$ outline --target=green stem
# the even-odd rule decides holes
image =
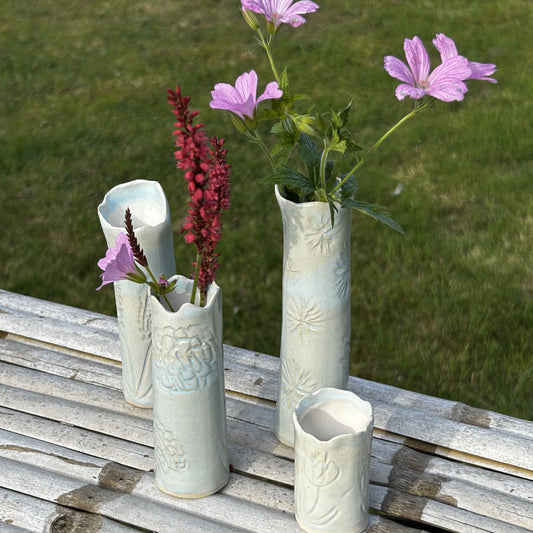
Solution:
[[[191,294],[191,298],[190,303],[193,304],[195,303],[197,289],[198,287],[198,281],[200,268],[201,258],[198,252],[197,254],[197,258],[195,272],[192,291]]]
[[[249,141],[253,143],[258,145],[267,157],[273,170],[275,169],[274,161],[270,152],[268,148],[261,138],[257,130],[252,130],[248,129],[245,133],[245,135]]]
[[[326,169],[329,149],[328,151],[327,147],[327,141],[324,141],[324,148],[321,155],[320,168],[320,177],[323,190],[327,200],[326,181]]]
[[[413,110],[400,120],[392,127],[377,141],[374,144],[366,153],[364,157],[360,159],[357,163],[331,192],[333,194],[364,164],[382,143],[387,138],[404,123],[411,118],[428,107],[435,99],[432,99],[421,105],[417,101]]]
[[[146,269],[150,277],[157,287],[158,285],[159,287],[159,282],[155,277],[150,269],[148,265],[146,265]],[[160,296],[162,296],[171,312],[175,312],[175,311],[170,303],[170,302],[165,294],[160,294]]]
[[[276,81],[279,85],[280,80],[274,62],[270,49],[270,47],[272,40],[272,36],[269,36],[268,43],[265,39],[260,29],[257,30],[260,38],[261,45],[264,49],[267,55],[272,71]]]

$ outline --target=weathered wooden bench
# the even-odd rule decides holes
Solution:
[[[109,317],[0,290],[0,531],[108,532],[147,531],[170,532],[264,532],[287,533],[300,531],[293,516],[293,450],[279,443],[272,430],[279,365],[278,358],[225,345],[229,453],[232,470],[230,483],[218,494],[199,500],[182,500],[165,495],[155,487],[152,410],[135,408],[123,400],[116,319]],[[533,531],[533,423],[452,402],[352,377],[348,388],[373,404],[375,425],[370,472],[371,533],[435,531],[513,533]]]

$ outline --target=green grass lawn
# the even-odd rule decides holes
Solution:
[[[397,83],[382,69],[384,55],[403,57],[403,38],[419,35],[437,63],[431,40],[438,31],[449,35],[468,59],[497,64],[497,85],[471,80],[464,103],[438,103],[396,132],[359,174],[359,199],[387,206],[407,234],[401,235],[359,214],[352,218],[352,374],[526,418],[533,418],[533,273],[533,147],[533,63],[530,46],[533,5],[529,0],[366,1],[326,0],[301,28],[284,27],[273,50],[279,65],[287,64],[294,91],[310,94],[322,107],[339,107],[355,99],[350,126],[358,143],[368,147],[413,105],[393,98]],[[210,92],[216,82],[233,82],[239,74],[255,68],[262,88],[272,78],[252,32],[241,19],[239,0],[186,1],[96,0],[6,0],[0,4],[0,177],[0,210],[4,230],[0,245],[0,288],[114,315],[113,289],[96,292],[100,276],[96,262],[106,251],[95,209],[107,191],[116,184],[139,178],[159,180],[166,192],[173,217],[178,271],[189,275],[194,252],[178,235],[187,200],[186,185],[173,160],[172,116],[165,91],[180,84],[212,134],[226,137],[233,174],[232,208],[226,214],[218,282],[224,290],[225,342],[272,354],[279,353],[282,237],[279,211],[271,187],[258,183],[268,167],[260,152],[236,133],[227,114],[209,109]],[[391,194],[401,182],[403,189],[400,195]]]

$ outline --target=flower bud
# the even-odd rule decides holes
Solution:
[[[233,113],[230,113],[230,116],[234,125],[240,133],[245,133],[247,129],[246,125],[243,119],[237,115]]]
[[[276,27],[275,23],[271,21],[268,21],[267,24],[267,30],[270,36],[271,35],[275,35],[277,32],[279,27]]]
[[[258,20],[253,12],[245,8],[244,8],[242,12],[243,12],[243,16],[246,23],[250,26],[252,30],[256,31],[258,30],[260,26]]]

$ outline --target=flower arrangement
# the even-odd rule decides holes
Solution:
[[[196,258],[193,277],[194,281],[191,297],[191,303],[195,303],[198,290],[201,307],[205,305],[207,290],[214,279],[219,266],[215,247],[221,237],[222,228],[221,211],[230,208],[230,186],[229,177],[232,169],[226,161],[227,150],[223,148],[225,139],[208,138],[204,130],[204,124],[194,124],[198,112],[192,112],[188,109],[190,97],[182,96],[179,85],[175,91],[169,90],[168,102],[176,119],[175,139],[177,168],[184,170],[184,176],[190,196],[189,207],[182,229],[185,241],[196,246]],[[103,271],[101,275],[102,283],[98,289],[109,283],[116,281],[125,280],[148,285],[156,295],[163,298],[170,310],[174,311],[166,296],[175,287],[175,282],[168,282],[164,273],[159,273],[157,278],[151,270],[146,257],[138,241],[134,231],[130,209],[125,210],[125,231],[118,234],[115,245],[107,250],[105,257],[98,261],[98,265]]]
[[[385,139],[405,122],[426,109],[437,99],[446,102],[463,100],[468,88],[465,81],[471,79],[497,81],[488,77],[496,71],[495,65],[472,62],[458,54],[454,41],[442,33],[437,34],[433,42],[441,57],[441,63],[431,72],[428,53],[419,38],[405,39],[404,46],[407,64],[397,57],[385,56],[384,67],[388,74],[402,82],[395,90],[398,101],[408,97],[414,100],[414,108],[393,126],[366,151],[354,142],[347,127],[352,102],[337,111],[322,113],[311,107],[304,113],[297,112],[297,104],[309,100],[306,96],[292,93],[286,69],[280,72],[276,67],[272,52],[272,44],[282,24],[297,27],[306,22],[304,16],[320,8],[317,4],[308,0],[240,0],[245,21],[257,35],[257,41],[266,54],[274,79],[266,85],[264,92],[257,98],[258,77],[255,71],[246,72],[237,78],[234,86],[221,82],[214,86],[210,108],[230,111],[234,125],[245,135],[247,140],[257,145],[264,151],[271,165],[272,174],[261,181],[279,185],[286,198],[296,202],[322,201],[329,203],[332,225],[337,207],[350,207],[374,218],[401,232],[401,228],[382,207],[354,199],[357,189],[355,174]],[[259,128],[265,121],[274,123],[269,130],[277,139],[272,147],[268,147]],[[349,160],[351,166],[346,172],[335,169],[341,160]],[[264,16],[267,31],[263,31],[257,15]],[[271,104],[269,108],[259,105],[267,101]]]

